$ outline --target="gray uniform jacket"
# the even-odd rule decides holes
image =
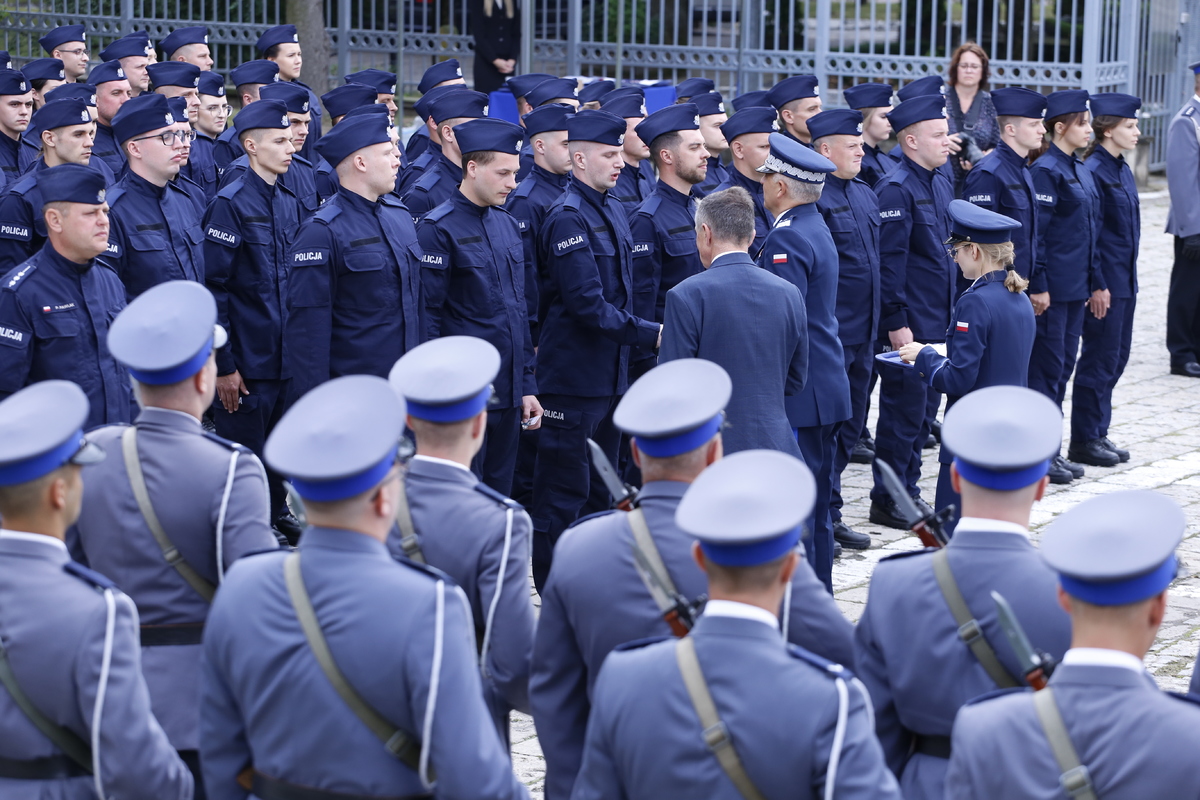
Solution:
[[[211,584],[218,585],[226,569],[245,553],[279,547],[269,525],[266,483],[261,462],[247,449],[204,432],[198,420],[182,412],[146,407],[136,419],[138,453],[152,505],[167,535],[189,564]],[[195,625],[205,621],[210,606],[165,559],[137,505],[123,459],[121,438],[127,426],[107,426],[88,435],[107,453],[105,460],[84,469],[84,494],[80,519],[68,536],[77,559],[113,580],[136,603],[143,626]],[[191,644],[142,647],[143,670],[155,713],[175,748],[182,750],[198,749],[200,646],[197,634]]]
[[[1171,202],[1166,229],[1166,233],[1181,237],[1200,234],[1200,99],[1193,96],[1173,118],[1168,128],[1166,155],[1167,162],[1166,171]]]

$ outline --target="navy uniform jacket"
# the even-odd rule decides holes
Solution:
[[[92,152],[92,157],[97,158],[105,162],[114,175],[120,176],[126,165],[126,160],[120,145],[116,140],[112,128],[97,121],[96,130]]]
[[[455,194],[462,179],[462,164],[456,164],[439,151],[432,165],[405,189],[402,200],[411,213],[415,225],[427,213],[451,198]]]
[[[278,182],[271,187],[252,170],[247,170],[242,177],[219,191],[204,219],[206,284],[216,299],[219,322],[229,333],[229,344],[217,353],[218,373],[225,376],[237,370],[244,379],[280,379],[289,377],[281,355],[282,335],[286,322],[288,246],[300,221],[300,206],[294,194]]]
[[[493,381],[496,409],[521,408],[523,396],[537,394],[534,372],[535,357],[528,324],[528,308],[524,292],[525,265],[523,244],[517,221],[502,208],[477,206],[456,189],[450,198],[427,213],[417,232],[423,255],[420,273],[426,340],[451,335],[474,336],[494,344],[501,356],[500,372]]]
[[[949,737],[957,710],[973,698],[997,688],[958,634],[958,627],[937,584],[929,549],[884,558],[872,575],[867,602],[856,630],[856,671],[868,689],[875,709],[876,730],[891,769],[899,776],[906,799],[942,798],[947,760],[913,751],[916,736]],[[1023,672],[1000,626],[990,591],[998,591],[1010,602],[1034,646],[1060,658],[1070,644],[1071,622],[1057,603],[1058,578],[1043,561],[1029,539],[1010,524],[964,516],[946,550],[957,585],[1002,665],[1018,682]],[[962,796],[951,791],[943,796],[957,800]],[[996,798],[1021,796],[1000,794]]]
[[[530,138],[527,133],[519,151],[519,167],[517,175],[518,182],[524,180],[532,169],[535,163],[535,159]]]
[[[407,192],[414,182],[435,164],[437,160],[444,157],[439,146],[438,148],[427,148],[418,156],[412,160],[407,169],[402,170],[398,176],[396,191],[402,195]]]
[[[150,698],[140,669],[138,615],[132,603],[103,576],[71,564],[65,545],[49,536],[0,531],[0,560],[6,566],[0,574],[0,634],[18,684],[38,710],[91,745],[98,762],[105,796],[133,800],[192,800],[194,781],[151,712]],[[29,721],[4,688],[0,687],[0,757],[23,761],[62,755],[60,750]],[[0,779],[0,796],[19,799],[89,800],[96,797],[95,776],[87,775],[67,779],[27,781]],[[109,612],[104,589],[112,588],[113,624],[110,664],[97,736],[93,735]]]
[[[798,288],[805,301],[807,320],[808,356],[808,378],[801,392],[784,400],[791,427],[813,427],[833,424],[850,418],[849,382],[845,370],[842,346],[838,338],[838,321],[835,313],[838,287],[838,253],[832,237],[815,204],[807,204],[787,210],[778,218],[759,255],[758,262],[761,267],[787,280]]]
[[[648,158],[635,165],[625,164],[619,174],[616,185],[608,192],[620,205],[630,219],[641,203],[653,195],[656,181],[655,174]]]
[[[878,741],[872,735],[867,697],[845,670],[797,647],[786,645],[775,630],[759,620],[705,614],[692,632],[697,658],[721,718],[750,779],[767,798],[900,800],[900,791],[885,765]],[[736,800],[743,798],[709,749],[677,664],[675,639],[633,645],[613,654],[604,666],[595,689],[595,711],[589,723],[585,757],[573,798],[577,800],[682,798]],[[838,716],[842,701],[848,706],[844,720]]]
[[[222,171],[239,156],[244,155],[244,150],[241,145],[234,126],[230,124],[216,139],[213,146],[213,157],[218,170]]]
[[[166,533],[185,559],[204,579],[217,586],[232,563],[245,554],[279,546],[269,524],[266,479],[261,462],[248,449],[204,432],[198,420],[181,412],[153,407],[144,409],[136,420],[138,453],[153,507]],[[121,441],[126,426],[109,426],[94,432],[88,438],[106,451],[107,459],[85,468],[81,517],[67,537],[80,561],[111,578],[135,602],[142,626],[203,625],[210,606],[165,559],[136,503],[124,463]],[[143,647],[142,666],[154,713],[176,750],[198,749],[200,670],[201,651],[198,634],[192,644]]]
[[[1100,192],[1102,205],[1102,220],[1099,237],[1100,262],[1104,280],[1112,296],[1120,298],[1133,298],[1138,292],[1137,267],[1141,231],[1140,218],[1140,204],[1135,179],[1124,157],[1115,158],[1099,146],[1084,164],[1091,171]]]
[[[625,214],[611,192],[600,193],[572,176],[565,192],[548,211],[539,241],[539,261],[547,266],[548,275],[541,306],[545,310],[537,362],[537,376],[540,392],[585,397],[618,396],[625,392],[630,345],[651,351],[657,343],[659,326],[634,314],[633,302],[632,240]]]
[[[1004,215],[1020,223],[1021,227],[1012,232],[1012,242],[1014,246],[1014,264],[1021,275],[1029,280],[1029,293],[1040,293],[1048,291],[1046,276],[1038,271],[1039,257],[1037,252],[1038,226],[1036,191],[1026,160],[1001,140],[995,148],[967,173],[962,196],[971,203]]]
[[[1097,797],[1107,800],[1140,800],[1144,798],[1179,798],[1200,796],[1200,771],[1196,770],[1197,749],[1195,733],[1200,723],[1200,710],[1192,698],[1183,699],[1160,691],[1149,674],[1118,666],[1062,664],[1048,682],[1081,763],[1086,766]],[[1057,800],[1066,796],[1059,782],[1060,772],[1034,708],[1032,693],[1014,691],[992,698],[984,698],[962,709],[954,726],[954,753],[946,783],[946,796],[971,800],[1000,797],[1019,797],[1034,800]],[[1003,769],[997,769],[997,757],[1004,753]]]
[[[218,170],[214,155],[215,140],[198,132],[192,144],[188,162],[181,171],[183,175],[201,187],[208,203],[214,198],[218,190],[221,176]],[[293,157],[293,166],[296,158]]]
[[[543,591],[530,689],[534,717],[547,766],[546,793],[548,800],[569,797],[583,756],[585,730],[594,705],[594,685],[607,655],[623,643],[671,634],[639,574],[633,557],[633,534],[624,512],[615,511],[587,517],[566,531],[557,545],[548,581]],[[853,665],[853,629],[806,562],[798,565],[793,578],[788,640],[839,663]],[[690,547],[694,539],[675,525],[675,511],[689,484],[673,481],[647,482],[638,499],[665,566],[680,592],[693,600],[706,592],[705,576],[693,563]],[[778,628],[773,635],[783,641]]]
[[[732,377],[733,391],[725,410],[728,424],[723,436],[725,453],[761,448],[781,451],[802,457],[785,410],[785,396],[799,395],[808,379],[808,327],[804,298],[793,284],[756,266],[746,253],[735,253],[719,257],[705,272],[684,281],[667,294],[660,363],[682,358],[702,358],[720,364]]]
[[[875,341],[880,308],[879,219],[877,197],[867,184],[858,178],[845,180],[831,174],[826,176],[825,184],[817,206],[833,238],[839,259],[836,313],[839,340],[845,345],[860,344]]]
[[[716,190],[720,191],[736,186],[744,188],[750,195],[755,207],[755,237],[750,253],[755,258],[759,252],[766,237],[774,223],[774,216],[765,208],[763,184],[747,178],[735,169],[728,170],[728,177]]]
[[[293,83],[308,90],[309,96],[309,106],[310,112],[309,133],[304,145],[297,153],[311,163],[316,156],[315,145],[322,135],[323,112],[320,103],[320,98],[314,90],[302,81],[294,80]]]
[[[335,169],[324,158],[319,158],[314,170],[314,178],[319,201],[322,203],[336,195],[340,184],[339,178]],[[405,174],[402,169],[397,176],[397,187]],[[395,199],[399,200],[399,194]]]
[[[470,611],[460,590],[437,574],[394,560],[383,543],[356,531],[311,527],[304,532],[299,548],[303,579],[329,647],[341,672],[364,700],[398,728],[423,739],[440,798],[528,798],[528,793],[517,778],[484,705]],[[347,794],[395,796],[423,795],[426,791],[417,773],[392,756],[372,732],[346,707],[316,662],[298,622],[284,580],[284,553],[244,558],[230,570],[210,612],[204,643],[201,719],[201,759],[208,796],[214,800],[246,800],[250,795],[236,780],[247,766],[284,782]],[[441,638],[441,659],[435,663],[435,638]]]
[[[719,156],[710,156],[707,160],[708,167],[705,180],[695,187],[694,191],[695,197],[702,198],[716,191],[720,185],[728,180],[730,170],[723,165]]]
[[[1166,229],[1168,234],[1184,237],[1200,233],[1200,199],[1194,189],[1200,181],[1200,102],[1193,95],[1170,122],[1167,133],[1166,160],[1166,171],[1171,200]]]
[[[414,163],[417,159],[427,151],[431,142],[427,127],[424,120],[418,120],[418,126],[410,136],[404,147],[405,154],[410,164]]]
[[[127,298],[131,300],[153,286],[172,280],[204,281],[204,271],[201,218],[189,196],[176,182],[168,181],[164,187],[158,187],[129,170],[107,194],[110,210],[110,230],[108,250],[97,259],[116,272],[125,286]]]
[[[20,145],[19,139],[12,139],[5,135],[0,135],[0,190],[16,181],[20,175],[18,160],[18,149]]]
[[[663,321],[667,292],[685,279],[704,271],[698,253],[695,229],[695,215],[696,195],[684,195],[660,180],[652,196],[643,202],[628,219],[634,243],[635,311],[639,316],[658,322]]]
[[[531,519],[520,505],[487,487],[467,468],[452,462],[418,456],[409,461],[404,483],[417,536],[426,563],[448,574],[466,595],[474,625],[474,639],[481,648],[486,634],[489,646],[483,665],[483,696],[503,739],[507,740],[509,709],[529,713],[529,678],[536,620],[527,580],[532,531]],[[399,529],[394,527],[386,545],[395,558],[404,558]]]
[[[540,335],[540,308],[541,287],[547,276],[547,266],[539,261],[538,240],[548,209],[563,194],[570,174],[556,175],[533,163],[529,173],[508,197],[505,208],[519,223],[523,242],[525,265],[525,293],[529,316],[532,343],[536,348]]]
[[[401,203],[389,194],[374,203],[351,191],[342,189],[301,227],[287,254],[287,320],[283,341],[285,370],[294,379],[296,396],[332,378],[354,374],[369,374],[386,377],[396,360],[422,341],[419,267],[422,254],[410,216]]]
[[[1052,303],[1067,303],[1086,300],[1093,291],[1107,288],[1100,267],[1099,240],[1101,220],[1100,194],[1092,174],[1079,159],[1065,153],[1056,146],[1051,146],[1030,168],[1037,198],[1038,238],[1036,249],[1038,263],[1037,271],[1045,276]]]
[[[943,342],[956,286],[957,269],[947,254],[945,242],[950,234],[946,209],[953,198],[952,184],[941,172],[925,170],[903,154],[897,167],[875,186],[880,208],[881,315],[879,323],[879,336],[885,340],[889,331],[910,327],[915,341]]]
[[[110,323],[126,305],[125,289],[116,274],[98,262],[81,265],[62,258],[48,242],[36,255],[0,278],[0,400],[34,382],[55,378],[73,381],[87,393],[91,409],[84,430],[107,424],[132,421],[136,409],[128,371],[108,352],[107,339]]]
[[[873,188],[897,165],[898,159],[890,154],[884,152],[877,146],[871,146],[864,143],[863,147],[864,151],[859,178]]]
[[[297,155],[293,155],[291,163],[286,172],[277,178],[278,182],[289,190],[295,195],[301,206],[301,219],[306,220],[314,214],[322,202],[318,192],[315,168],[309,161]],[[219,182],[220,188],[224,188],[249,169],[248,155],[242,154],[235,159],[224,169]]]

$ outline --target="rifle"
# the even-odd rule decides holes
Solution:
[[[876,459],[875,466],[879,469],[885,487],[901,515],[906,519],[911,531],[917,535],[925,547],[942,548],[948,543],[949,538],[945,532],[946,526],[955,513],[955,506],[951,505],[932,514],[923,515],[917,507],[894,471],[883,459]]]
[[[1024,679],[1035,691],[1039,691],[1047,686],[1047,682],[1056,667],[1056,663],[1053,657],[1043,651],[1034,648],[1009,603],[999,592],[992,591],[991,596],[996,606],[1000,624],[1021,665]]]
[[[589,438],[587,443],[593,465],[612,496],[614,508],[627,512],[632,510],[636,504],[636,490],[631,486],[620,479],[611,463],[601,447],[595,442]]]

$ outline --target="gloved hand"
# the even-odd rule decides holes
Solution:
[[[1195,234],[1183,238],[1183,255],[1186,259],[1194,261],[1200,261],[1200,234]]]

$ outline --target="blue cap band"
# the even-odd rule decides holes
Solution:
[[[1133,603],[1155,596],[1167,588],[1177,574],[1178,564],[1176,556],[1173,552],[1164,563],[1150,572],[1128,580],[1097,582],[1090,582],[1060,574],[1060,583],[1066,593],[1084,602],[1100,606],[1115,606]]]
[[[750,544],[718,544],[702,541],[700,545],[707,558],[717,565],[732,567],[745,567],[769,563],[783,556],[796,547],[800,540],[802,527],[799,526],[779,536]]]
[[[33,458],[0,467],[0,486],[18,485],[35,480],[63,466],[80,450],[84,443],[83,431],[80,429],[59,446],[45,453]]]
[[[1024,469],[1005,471],[996,471],[974,465],[956,457],[953,462],[961,477],[971,483],[983,488],[1001,491],[1011,491],[1031,485],[1047,474],[1051,462],[1050,458]]]
[[[366,471],[344,478],[326,481],[309,481],[293,477],[289,478],[297,493],[304,499],[316,502],[330,502],[347,499],[363,493],[380,483],[395,463],[398,445],[391,448],[383,460]]]
[[[187,379],[199,372],[206,362],[213,349],[213,337],[210,337],[198,353],[192,358],[180,365],[166,370],[150,371],[128,368],[131,376],[141,383],[149,385],[171,385]]]
[[[657,458],[666,458],[692,451],[710,441],[720,430],[724,420],[724,411],[697,428],[680,434],[658,438],[636,436],[635,440],[640,451],[646,455]]]
[[[417,402],[411,399],[407,399],[407,410],[409,415],[422,420],[438,423],[451,423],[458,422],[471,418],[486,408],[493,393],[493,387],[489,384],[476,395],[453,404],[436,406]]]

